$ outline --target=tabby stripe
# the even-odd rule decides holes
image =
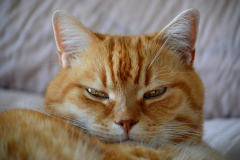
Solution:
[[[79,84],[69,84],[69,85],[65,87],[65,88],[62,92],[62,96],[60,98],[61,100],[65,99],[65,98],[68,93],[68,92],[77,87],[78,88],[83,88],[83,86]]]
[[[111,72],[111,78],[113,83],[115,84],[115,80],[113,68],[113,52],[115,45],[114,39],[111,37],[108,44],[109,55],[108,59],[109,61],[109,65]]]
[[[123,82],[129,80],[127,79],[132,77],[131,73],[130,75],[131,68],[132,70],[131,60],[129,56],[129,53],[126,46],[130,44],[127,43],[130,43],[128,39],[125,37],[123,37],[119,39],[119,44],[121,44],[121,48],[119,52],[119,57],[122,57],[120,58],[119,59],[119,67],[118,72],[117,74],[121,81]]]
[[[59,104],[63,103],[63,101],[70,90],[71,90],[77,87],[79,88],[83,88],[83,86],[78,84],[69,84],[69,86],[68,84],[62,92],[61,96],[56,99],[52,99],[45,102],[46,104],[44,105],[49,106],[50,104],[57,103],[55,104],[61,103]]]
[[[143,58],[140,54],[140,51],[142,47],[142,43],[140,38],[139,37],[137,44],[136,49],[137,47],[137,51],[138,63],[138,71],[134,81],[135,84],[138,84],[139,82],[140,77],[143,63]]]
[[[102,82],[104,87],[106,88],[107,86],[107,81],[106,72],[104,68],[103,71],[104,73],[100,75],[101,81]]]
[[[151,69],[147,69],[149,70],[146,70],[145,77],[145,86],[148,86],[150,82],[150,78],[152,74],[152,73]]]
[[[188,97],[189,100],[192,100],[190,104],[191,104],[190,106],[194,111],[198,110],[196,111],[202,110],[202,106],[200,105],[196,105],[199,104],[195,102],[194,99],[194,95],[192,95],[190,91],[191,91],[190,87],[188,86],[186,82],[181,81],[177,83],[172,86],[173,87],[177,87],[181,89]]]
[[[179,116],[174,119],[177,121],[183,123],[183,125],[187,126],[194,129],[195,130],[202,128],[201,127],[201,125],[199,125],[199,122],[195,122],[189,119],[192,119],[189,117]]]
[[[132,78],[131,72],[132,68],[132,63],[128,48],[127,48],[131,43],[131,39],[130,39],[127,37],[123,37],[123,39],[125,42],[124,44],[123,42],[124,54],[124,59],[125,63],[124,67],[124,71],[126,78]]]

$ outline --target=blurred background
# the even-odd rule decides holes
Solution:
[[[154,31],[159,31],[163,28],[176,16],[181,12],[190,8],[197,8],[200,12],[200,29],[196,49],[195,68],[203,80],[206,88],[206,104],[207,106],[205,116],[209,118],[220,115],[227,117],[232,116],[240,116],[240,38],[240,1],[236,0],[166,0],[123,0],[119,1],[103,0],[73,0],[69,1],[61,0],[43,0],[39,1],[19,0],[0,0],[0,88],[17,90],[35,93],[44,95],[47,85],[60,69],[58,61],[58,56],[53,33],[51,21],[51,17],[54,10],[61,9],[67,11],[76,17],[86,26],[93,31],[104,33],[117,34],[133,34],[150,33]]]
[[[54,10],[61,9],[67,11],[76,17],[86,26],[93,31],[104,33],[117,34],[133,34],[150,33],[154,31],[159,31],[163,28],[175,17],[184,10],[191,8],[197,8],[200,12],[200,28],[196,48],[196,55],[194,65],[197,72],[203,80],[206,90],[205,110],[204,115],[206,119],[214,119],[218,118],[235,119],[232,123],[236,124],[235,128],[240,128],[240,50],[240,0],[131,0],[123,0],[119,1],[105,0],[43,0],[39,1],[21,0],[0,0],[0,109],[10,105],[31,105],[36,106],[43,105],[43,97],[48,84],[58,72],[60,68],[51,22],[51,17]],[[240,142],[240,129],[238,134],[230,138],[237,138]],[[226,121],[220,122],[212,125],[222,125]],[[231,152],[235,151],[233,146]],[[231,125],[226,122],[226,126]],[[221,148],[227,152],[227,149]]]

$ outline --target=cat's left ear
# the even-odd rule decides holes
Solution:
[[[93,32],[91,31],[86,27],[77,19],[69,13],[65,11],[61,10],[57,10],[53,13],[52,18],[52,23],[56,42],[59,56],[59,61],[62,67],[67,67],[71,66],[71,60],[75,58],[74,55],[75,52],[79,52],[83,51],[92,44],[97,43],[99,40]]]
[[[197,37],[198,32],[198,28],[200,17],[199,11],[196,9],[188,9],[180,14],[165,27],[155,38],[160,41],[171,49],[176,51],[180,54],[182,59],[185,64],[189,64],[189,65],[193,64],[195,53],[195,45]]]

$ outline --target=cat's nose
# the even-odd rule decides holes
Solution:
[[[133,120],[135,119],[131,119],[129,120],[120,120],[116,121],[116,123],[122,126],[123,126],[124,131],[128,134],[132,126],[138,122],[139,121]]]

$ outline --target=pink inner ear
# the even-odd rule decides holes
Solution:
[[[193,18],[191,26],[193,27],[191,29],[189,43],[191,44],[189,50],[190,48],[190,52],[191,51],[195,49],[195,45],[197,38],[198,30],[199,18],[198,16],[200,15],[196,15],[192,13],[190,13],[191,17]],[[194,53],[195,55],[195,50]]]
[[[53,18],[52,20],[55,37],[55,38],[57,45],[59,57],[59,61],[62,67],[69,66],[70,66],[71,59],[72,56],[67,54],[72,54],[72,52],[80,51],[84,51],[90,45],[99,41],[99,39],[86,27],[77,19],[73,16],[67,12],[62,10],[58,10],[53,13]]]
[[[54,28],[56,41],[58,50],[59,60],[60,63],[63,68],[62,56],[63,50],[63,46],[61,45],[62,43],[62,37],[60,33],[61,33],[61,30],[60,29],[58,20],[55,18],[54,21]]]

